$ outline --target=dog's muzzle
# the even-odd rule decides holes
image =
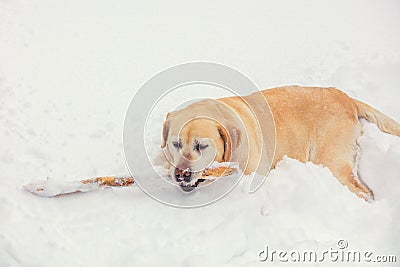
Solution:
[[[183,182],[189,183],[191,181],[193,174],[190,168],[180,169],[182,168],[175,168],[175,173],[174,171],[175,176],[175,180],[178,182]]]

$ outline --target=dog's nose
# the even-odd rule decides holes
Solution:
[[[176,181],[181,182],[181,181],[190,182],[192,177],[192,173],[190,169],[191,168],[180,169],[182,168],[175,168],[175,177]]]

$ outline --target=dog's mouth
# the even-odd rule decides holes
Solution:
[[[194,184],[182,183],[184,182],[179,183],[180,188],[185,192],[190,192],[194,190],[197,186],[206,180],[207,179],[198,179]]]

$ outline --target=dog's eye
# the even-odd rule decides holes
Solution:
[[[172,144],[175,148],[180,149],[182,146],[180,142],[172,142]]]
[[[195,150],[198,151],[203,150],[209,146],[210,145],[205,144],[201,144],[199,143],[195,145]]]

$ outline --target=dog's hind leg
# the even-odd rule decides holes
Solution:
[[[321,164],[328,167],[339,181],[339,182],[348,187],[348,189],[359,197],[369,201],[373,200],[374,198],[373,192],[359,179],[357,172],[357,155],[359,148],[357,144],[357,139],[361,133],[361,124],[352,122],[345,127],[344,127],[340,133],[332,133],[332,134],[324,146],[317,152],[318,154],[315,160],[316,164]]]
[[[333,173],[341,183],[349,188],[349,190],[356,194],[359,197],[363,198],[367,201],[370,201],[374,199],[374,196],[372,191],[357,177],[355,175],[353,171],[353,167],[349,164],[343,164],[343,165],[336,167],[330,171],[334,172]]]

